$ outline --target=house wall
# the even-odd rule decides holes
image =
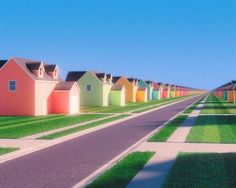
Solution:
[[[52,94],[55,87],[58,82],[59,81],[42,81],[39,80],[35,81],[35,115],[46,115],[52,112],[53,109],[52,104]]]
[[[175,91],[171,90],[170,93],[170,97],[173,98],[175,97]]]
[[[147,90],[145,91],[137,91],[136,96],[136,101],[139,102],[147,102]]]
[[[159,98],[159,91],[157,90],[153,90],[152,95],[152,99],[154,100],[158,100]]]
[[[224,91],[224,100],[228,100],[228,95],[227,91]]]
[[[136,92],[138,87],[131,84],[126,78],[122,77],[115,83],[118,85],[123,85],[125,88],[126,92],[125,97],[126,95],[126,102],[136,102]]]
[[[89,72],[86,72],[84,76],[78,81],[78,84],[80,88],[80,105],[83,106],[104,106],[103,91],[103,85],[101,81],[97,79],[94,75]],[[91,86],[91,91],[87,91],[86,88],[86,87],[89,83]]]
[[[109,95],[111,91],[112,84],[103,84],[103,106],[108,106],[109,104]]]
[[[112,106],[124,106],[125,104],[125,90],[121,91],[111,91],[109,95],[109,104]]]
[[[0,115],[4,116],[2,115],[8,116],[6,115],[15,116],[31,116],[35,115],[35,99],[34,101],[35,94],[34,85],[34,81],[16,62],[12,59],[0,69],[0,107],[1,105],[0,111]],[[9,80],[16,80],[16,91],[14,92],[10,92],[9,89]]]
[[[53,91],[52,96],[52,102],[51,100],[52,107],[50,113],[55,114],[70,114],[70,95],[69,91]]]
[[[228,91],[228,102],[234,102],[234,91]]]
[[[75,85],[74,85],[71,90],[70,93],[70,109],[69,114],[79,114],[80,112],[80,89]]]
[[[165,89],[165,90],[162,91],[162,98],[169,98],[169,91]]]

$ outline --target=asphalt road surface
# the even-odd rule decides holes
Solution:
[[[0,164],[0,187],[3,188],[7,187],[12,188],[66,188],[71,187],[88,176],[89,175],[125,150],[155,129],[160,126],[192,103],[199,99],[201,97],[196,97],[149,113],[126,121],[77,138],[71,140],[33,153],[18,158],[4,163]]]

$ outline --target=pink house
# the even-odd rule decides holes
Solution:
[[[57,65],[51,65],[43,63],[39,61],[33,61],[28,59],[16,58],[13,57],[8,60],[0,60],[0,116],[32,116],[52,114],[75,114],[79,113],[79,95],[80,91],[79,87],[76,82],[65,82],[60,78],[59,73],[59,69]]]

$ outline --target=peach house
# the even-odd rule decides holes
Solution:
[[[5,60],[0,61],[0,116],[32,116],[52,114],[75,114],[79,113],[80,106],[79,103],[80,89],[76,82],[65,82],[60,78],[59,73],[59,69],[57,65],[52,65],[46,64],[40,61],[35,61],[27,59],[17,58],[14,57],[4,61]]]

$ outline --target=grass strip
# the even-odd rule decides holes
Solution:
[[[124,106],[120,107],[108,106],[110,107],[101,107],[97,108],[91,107],[82,107],[82,111],[87,112],[91,112],[108,113],[121,113],[128,112],[132,111],[139,110],[142,108],[147,107],[152,107],[150,106],[155,105],[162,104],[162,103],[174,101],[182,99],[189,97],[190,96],[185,96],[183,97],[168,98],[159,100],[153,100],[145,102],[142,102],[128,103]]]
[[[192,128],[186,140],[187,142],[196,143],[236,143],[236,116],[232,116],[216,115],[218,116],[210,115],[208,116],[206,115],[202,116],[199,116],[196,121],[194,126]]]
[[[183,114],[191,114],[193,111],[194,110],[196,109],[198,105],[199,105],[204,98],[206,96],[203,97],[197,101],[191,106],[184,111]]]
[[[73,128],[58,132],[54,133],[49,135],[43,136],[37,139],[43,139],[48,140],[55,139],[61,137],[78,132],[91,128],[107,123],[120,119],[130,116],[125,114],[124,114],[122,115],[121,115],[114,117],[109,118],[91,123],[81,126],[80,126]]]
[[[93,120],[109,116],[111,115],[99,114],[80,114],[82,115],[70,116],[66,116],[63,118],[57,119],[53,119],[45,121],[34,122],[21,125],[22,126],[12,127],[7,127],[4,129],[0,129],[0,138],[10,138],[14,139],[15,138],[19,138],[47,131],[65,127],[68,126],[80,123],[84,123],[84,122]]]
[[[2,155],[15,151],[19,149],[17,148],[0,148],[0,155]]]
[[[186,115],[181,115],[177,117],[163,127],[154,135],[147,141],[152,142],[164,142],[168,140],[168,139],[181,124],[186,120],[188,116]]]
[[[236,183],[236,154],[234,153],[180,153],[174,163],[169,173],[166,177],[162,188],[206,188],[204,187],[211,188],[224,188],[235,187]]]
[[[88,188],[96,188],[100,187],[109,188],[124,188],[132,179],[144,166],[150,159],[154,154],[154,152],[133,152],[120,161],[96,179],[90,184],[85,187]]]

